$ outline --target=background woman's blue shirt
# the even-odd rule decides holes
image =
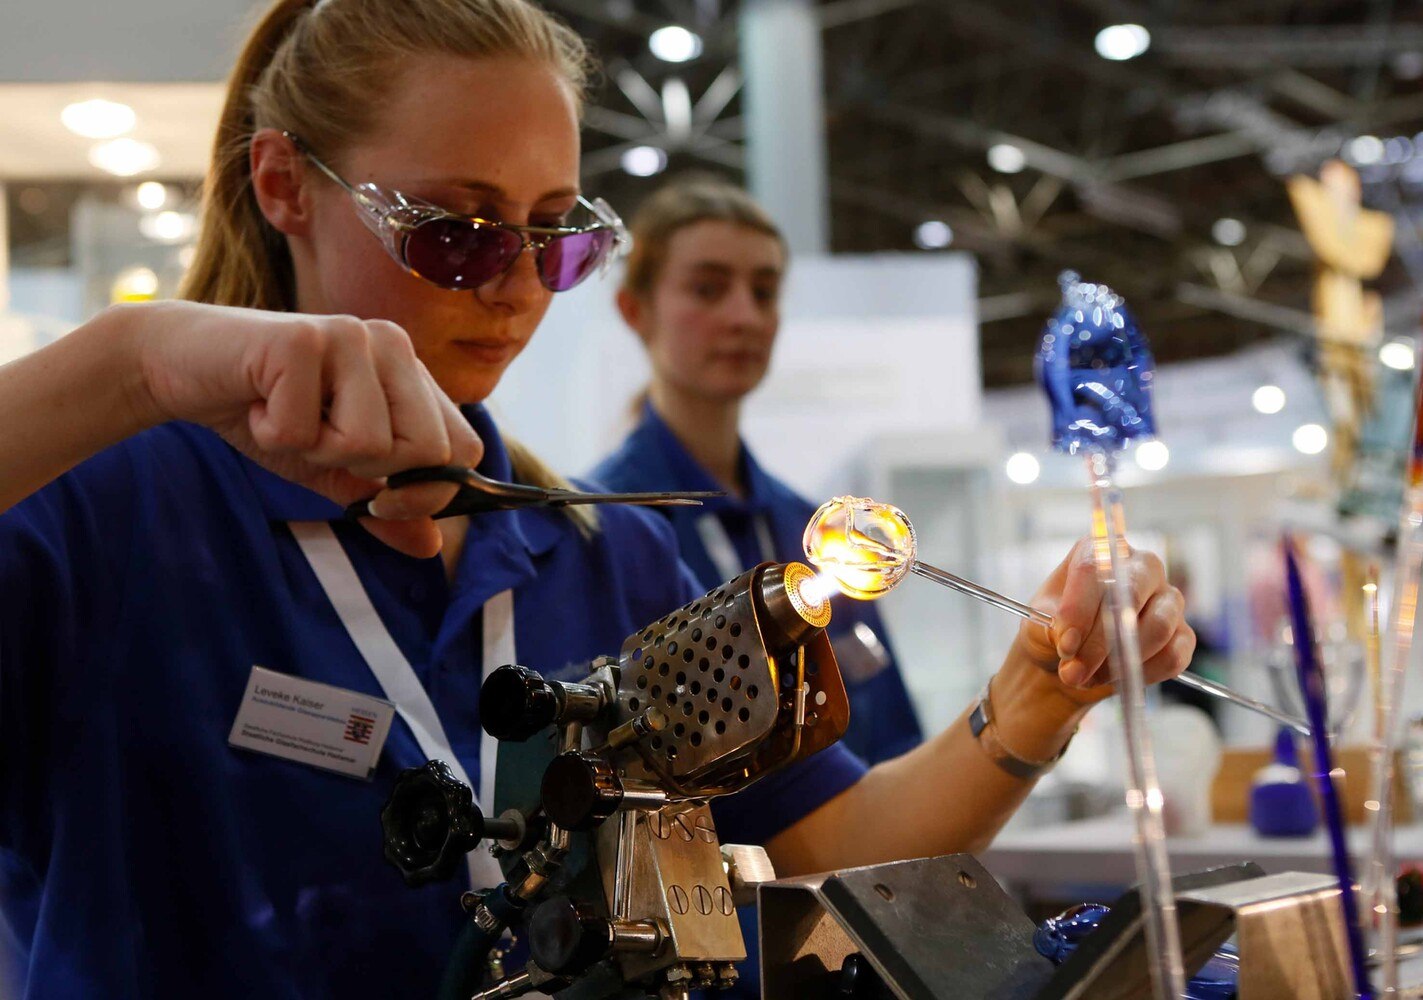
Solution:
[[[842,743],[870,763],[894,758],[922,742],[922,732],[880,615],[872,604],[844,599],[836,601],[829,632],[842,666],[851,703],[851,726]],[[755,522],[761,518],[769,527],[775,559],[804,561],[802,535],[816,507],[767,473],[743,444],[742,455],[745,496],[708,500],[703,508],[660,508],[674,528],[682,558],[705,591],[724,582],[725,573],[708,549],[697,523],[709,514],[718,518],[740,562],[738,572],[765,560]],[[701,466],[649,404],[644,404],[640,421],[618,449],[589,473],[590,478],[614,490],[718,490],[724,488]]]
[[[0,977],[26,997],[301,997],[431,995],[461,923],[454,883],[410,890],[381,859],[378,814],[397,772],[424,759],[404,722],[395,721],[373,781],[366,783],[226,746],[226,739],[253,664],[372,694],[381,694],[284,523],[337,518],[337,505],[264,471],[203,428],[170,423],[98,455],[0,517]],[[626,636],[699,593],[676,559],[668,525],[648,512],[607,508],[591,541],[556,511],[501,512],[472,521],[454,581],[448,582],[441,559],[410,559],[344,521],[333,525],[388,629],[429,690],[453,747],[472,777],[479,769],[480,608],[490,595],[513,587],[519,660],[548,674],[574,674],[594,656],[617,652]],[[856,782],[865,766],[842,748],[833,748],[719,806],[723,841],[755,841],[771,836]],[[497,432],[481,407],[466,412],[487,446],[482,472],[507,479],[509,464]]]

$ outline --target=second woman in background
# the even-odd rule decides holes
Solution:
[[[760,467],[740,435],[741,403],[765,378],[779,325],[779,293],[789,258],[784,240],[771,219],[745,191],[717,178],[698,177],[671,182],[648,199],[632,221],[633,249],[617,299],[620,312],[648,351],[653,377],[637,412],[638,424],[619,449],[596,468],[591,476],[618,490],[725,490],[729,495],[699,508],[667,508],[685,561],[707,591],[763,561],[803,560],[801,536],[816,506]],[[878,613],[871,605],[848,602],[837,609],[831,636],[851,700],[851,725],[844,742],[871,763],[892,758],[921,742],[921,731]]]

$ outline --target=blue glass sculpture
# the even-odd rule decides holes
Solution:
[[[1065,270],[1059,278],[1063,296],[1058,309],[1045,326],[1036,358],[1036,374],[1051,403],[1053,446],[1072,455],[1090,447],[1116,453],[1130,440],[1155,435],[1151,396],[1155,366],[1149,345],[1122,298],[1105,285],[1083,282],[1077,273]]]

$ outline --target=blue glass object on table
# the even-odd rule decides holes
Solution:
[[[1107,905],[1098,903],[1083,903],[1069,908],[1057,916],[1046,919],[1036,927],[1034,934],[1034,946],[1038,953],[1058,965],[1062,964],[1076,949],[1082,939],[1097,929],[1103,919],[1111,910]]]
[[[1122,297],[1106,285],[1083,282],[1077,272],[1065,271],[1059,278],[1063,300],[1044,328],[1035,362],[1036,375],[1048,397],[1052,413],[1052,445],[1059,450],[1073,455],[1093,447],[1110,453],[1120,451],[1128,441],[1156,434],[1150,395],[1156,367],[1148,342]]]
[[[1098,928],[1102,920],[1110,911],[1110,906],[1098,903],[1084,903],[1070,908],[1057,916],[1046,919],[1034,931],[1034,948],[1056,965],[1061,965],[1075,952],[1081,941]],[[1217,951],[1187,984],[1183,1000],[1234,1000],[1238,990],[1239,956],[1234,947],[1225,945]]]

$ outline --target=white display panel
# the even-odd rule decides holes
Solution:
[[[769,377],[746,404],[745,437],[769,470],[809,496],[844,490],[864,463],[864,447],[871,438],[889,433],[950,430],[977,424],[981,398],[975,306],[976,270],[971,256],[953,254],[848,256],[794,260],[783,298],[783,323]],[[615,447],[630,425],[632,401],[647,383],[648,367],[642,348],[614,310],[615,274],[557,297],[544,323],[523,356],[514,363],[493,399],[504,428],[520,437],[560,470],[583,471]]]

